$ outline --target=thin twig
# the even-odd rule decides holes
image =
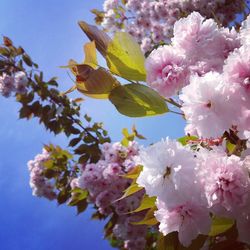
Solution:
[[[166,101],[175,106],[179,108],[183,107],[173,99],[171,98],[167,98],[169,99],[165,99]]]
[[[171,110],[169,110],[169,112],[183,116],[185,115],[182,113]]]

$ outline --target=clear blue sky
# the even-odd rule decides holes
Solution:
[[[69,249],[102,250],[111,249],[107,241],[102,240],[102,226],[100,222],[90,220],[90,211],[77,217],[73,208],[62,206],[58,207],[55,203],[32,196],[29,184],[29,175],[26,164],[31,159],[40,152],[43,144],[50,142],[64,146],[68,143],[63,136],[56,137],[45,132],[36,120],[26,121],[18,119],[18,107],[13,98],[7,99],[0,97],[0,188],[1,194],[0,217],[0,250],[59,250]],[[92,1],[82,0],[0,0],[0,34],[8,36],[18,45],[22,45],[44,72],[46,77],[58,76],[60,81],[60,89],[65,90],[73,85],[65,70],[59,68],[58,66],[67,64],[68,59],[73,58],[79,61],[83,59],[82,48],[83,44],[87,39],[77,25],[77,20],[84,20],[93,23],[93,15],[88,11],[93,8],[101,8],[102,0],[96,0]],[[106,101],[101,101],[87,99],[82,105],[83,111],[87,112],[97,121],[103,121],[111,136],[114,141],[121,139],[121,128],[126,127],[131,128],[134,123],[140,132],[149,139],[146,143],[150,143],[168,135],[173,138],[183,136],[183,121],[172,114],[153,118],[131,119],[118,114],[113,106]]]

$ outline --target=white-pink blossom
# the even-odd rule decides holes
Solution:
[[[180,98],[183,103],[182,108],[181,108],[185,115],[188,124],[191,124],[192,128],[196,130],[198,135],[205,138],[217,138],[222,136],[225,131],[229,130],[232,126],[236,126],[239,124],[241,115],[240,108],[240,104],[237,96],[231,96],[231,89],[226,85],[223,77],[220,73],[210,72],[203,76],[193,75],[190,79],[190,84],[183,88]],[[235,102],[235,97],[237,97]]]
[[[44,176],[44,171],[45,169],[43,164],[50,159],[50,155],[44,148],[42,154],[40,154],[36,155],[35,159],[28,162],[28,168],[30,172],[30,186],[32,189],[32,195],[40,197],[44,197],[50,200],[54,200],[56,197],[56,191],[55,191],[53,183],[48,179]]]
[[[224,61],[233,50],[240,47],[240,41],[237,33],[234,29],[230,30],[227,28],[219,28],[216,23],[213,19],[206,19],[197,12],[193,12],[187,17],[181,19],[175,23],[174,28],[174,35],[172,39],[173,46],[177,48],[184,53],[192,66],[194,71],[204,74],[212,70],[215,71],[221,72],[223,65]]]
[[[144,52],[147,47],[151,50],[151,47],[160,42],[169,43],[173,33],[173,26],[182,16],[187,16],[194,11],[198,11],[203,16],[207,18],[215,18],[221,24],[226,27],[230,23],[234,21],[236,13],[242,13],[245,8],[241,1],[227,1],[226,5],[224,1],[218,0],[199,1],[195,0],[184,1],[174,0],[169,1],[163,0],[134,0],[122,1],[106,0],[104,4],[104,9],[105,13],[102,25],[110,31],[112,32],[117,31],[122,29],[134,35],[134,36],[141,45],[144,39],[148,38],[151,43],[151,46],[145,46],[145,40],[142,46]],[[117,14],[115,18],[109,16],[108,11],[112,8]],[[223,41],[222,44],[221,53],[223,50]],[[159,32],[159,30],[163,30],[163,32]],[[135,32],[136,29],[139,32]]]
[[[205,192],[208,202],[210,208],[221,216],[230,214],[232,216],[238,216],[246,210],[248,210],[249,199],[250,185],[249,170],[243,165],[243,161],[238,157],[234,155],[228,156],[222,151],[218,151],[214,150],[210,151],[204,149],[198,154],[198,158],[200,162],[201,179],[204,185]]]
[[[198,201],[201,196],[198,184],[196,178],[196,163],[194,155],[188,148],[183,146],[178,142],[168,139],[156,143],[140,151],[138,162],[144,167],[137,180],[138,185],[145,188],[146,193],[150,196],[155,196],[162,201],[166,202],[167,206],[171,207],[184,201],[186,201],[187,197],[195,197]],[[192,191],[190,188],[192,185]]]
[[[1,94],[5,97],[9,97],[14,90],[15,90],[15,86],[14,79],[13,77],[8,75],[5,73],[4,72],[2,76],[0,76],[0,94]]]
[[[179,51],[177,51],[171,46],[166,45],[158,48],[152,52],[149,56],[146,61],[147,81],[148,85],[153,88],[157,90],[162,96],[169,97],[175,95],[182,87],[188,84],[188,80],[189,72],[187,62],[185,58],[181,54]]]
[[[28,81],[28,79],[25,72],[21,71],[14,73],[15,85],[15,89],[16,93],[22,94],[26,93],[27,89],[26,89]]]
[[[242,45],[250,46],[250,16],[249,14],[245,21],[243,21],[241,27],[240,32],[240,36]]]
[[[166,203],[159,201],[157,202],[157,206],[158,210],[155,213],[156,218],[160,223],[159,227],[159,231],[165,235],[169,234],[169,233],[177,231],[179,240],[183,246],[189,246],[194,239],[200,234],[208,235],[211,225],[211,220],[208,209],[190,198],[189,201],[180,204],[172,208],[168,208]]]

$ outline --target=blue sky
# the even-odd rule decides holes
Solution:
[[[0,234],[1,250],[62,250],[67,249],[102,250],[111,249],[108,243],[102,239],[102,223],[90,220],[90,211],[76,217],[74,209],[64,206],[59,207],[53,202],[33,197],[29,185],[29,175],[26,163],[41,151],[43,144],[51,142],[63,146],[67,145],[67,141],[64,136],[55,137],[51,134],[45,132],[44,128],[38,124],[37,120],[27,121],[18,119],[18,105],[13,98],[7,99],[0,97],[0,177],[1,202],[0,209]],[[0,34],[8,36],[18,45],[22,45],[44,72],[46,77],[58,76],[61,90],[68,90],[73,84],[65,70],[59,68],[60,65],[65,65],[70,58],[80,61],[83,59],[82,46],[87,40],[77,24],[77,20],[84,20],[93,23],[93,15],[88,11],[93,8],[101,8],[102,0],[87,1],[83,0],[21,0],[0,0],[1,13],[0,18]],[[82,106],[83,112],[87,112],[97,121],[103,121],[111,136],[114,141],[121,139],[121,131],[123,127],[131,128],[134,123],[140,132],[149,139],[146,143],[150,143],[168,135],[173,138],[182,136],[184,123],[181,119],[171,114],[150,118],[131,119],[118,114],[114,107],[106,101],[86,99]],[[74,96],[82,96],[77,92]]]

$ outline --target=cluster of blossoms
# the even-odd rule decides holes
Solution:
[[[224,26],[228,26],[228,24],[235,20],[236,14],[244,11],[246,7],[247,1],[219,0],[215,0],[203,1],[205,0],[186,1],[172,0],[174,1],[158,0],[160,1],[152,0],[128,0],[124,1],[116,0],[105,0],[103,8],[105,13],[102,25],[104,28],[110,31],[114,31],[123,29],[133,35],[141,45],[143,51],[146,52],[150,50],[155,44],[162,42],[168,42],[173,33],[173,24],[182,17],[184,17],[194,11],[199,11],[204,16],[210,18],[215,18],[218,22]]]
[[[184,246],[188,246],[199,234],[208,235],[210,231],[212,219],[210,215],[236,220],[236,223],[239,235],[239,241],[250,244],[250,216],[249,212],[250,200],[250,165],[249,156],[242,158],[234,155],[228,156],[224,151],[222,146],[214,147],[210,150],[202,148],[196,151],[192,151],[189,146],[183,146],[178,142],[167,139],[141,150],[139,160],[144,167],[137,180],[137,182],[140,186],[144,187],[148,195],[157,197],[156,205],[158,210],[155,213],[156,219],[160,222],[159,231],[166,235],[175,231],[179,232],[179,240]]]
[[[222,139],[225,131],[230,131],[236,134],[242,140],[249,141],[250,133],[250,15],[243,23],[239,33],[232,29],[218,27],[214,20],[203,18],[198,12],[194,12],[188,16],[177,21],[174,26],[171,44],[160,47],[152,52],[146,60],[147,78],[148,85],[155,89],[161,94],[168,98],[175,95],[179,95],[181,108],[187,121],[186,133],[197,136],[197,144],[202,143],[208,147],[197,146],[195,152],[188,146],[183,146],[178,142],[167,139],[141,151],[140,156],[140,162],[144,167],[137,181],[140,186],[144,187],[148,195],[157,197],[155,217],[160,222],[159,229],[164,235],[178,230],[180,242],[187,247],[199,234],[208,235],[211,227],[211,215],[235,220],[239,236],[239,241],[249,244],[250,216],[249,212],[250,200],[250,177],[249,144],[240,152],[239,156],[227,154]]]
[[[46,199],[52,200],[56,199],[57,195],[54,189],[54,184],[49,181],[44,175],[44,163],[50,159],[50,154],[45,150],[47,149],[43,149],[42,154],[38,154],[34,159],[35,160],[30,160],[28,163],[28,168],[30,172],[30,187],[32,188],[34,197],[35,196],[42,197],[48,198]]]
[[[138,143],[132,142],[126,147],[119,143],[104,143],[101,149],[102,156],[97,163],[88,163],[81,166],[81,172],[76,172],[71,182],[72,200],[75,192],[80,188],[88,193],[87,202],[95,205],[97,216],[115,218],[112,225],[112,236],[122,244],[121,249],[139,250],[146,249],[148,226],[134,224],[145,219],[146,211],[134,212],[141,204],[145,197],[156,197],[156,209],[154,214],[159,226],[159,231],[164,235],[177,231],[180,243],[188,247],[198,235],[209,235],[214,218],[228,218],[235,222],[238,233],[238,240],[243,243],[250,244],[250,133],[250,15],[244,22],[238,33],[235,29],[221,27],[212,19],[206,19],[200,13],[191,11],[198,9],[206,17],[214,16],[225,26],[235,18],[235,13],[242,12],[245,7],[242,1],[168,1],[131,1],[107,0],[104,4],[105,15],[103,24],[107,29],[121,28],[124,22],[129,22],[123,27],[140,42],[144,51],[148,51],[152,45],[168,39],[168,45],[161,46],[151,52],[146,59],[147,84],[182,110],[187,124],[185,130],[187,134],[193,136],[190,144],[184,145],[168,138],[148,147],[139,149]],[[35,160],[28,163],[31,174],[31,186],[35,195],[55,199],[57,195],[51,182],[44,177],[44,164],[51,156],[44,149],[43,154],[36,156]],[[123,197],[124,192],[134,181],[123,177],[139,164],[144,167],[136,181],[139,186],[143,188],[129,196]],[[233,152],[228,149],[228,142],[235,146]],[[237,142],[231,143],[231,133],[237,138]],[[3,75],[7,82],[11,76]],[[178,100],[168,99],[173,97]]]
[[[2,76],[0,76],[0,94],[5,97],[9,97],[12,93],[16,93],[21,94],[25,93],[27,91],[26,87],[28,82],[28,79],[25,73],[21,71],[17,72],[12,75],[9,75],[5,73],[2,74]]]
[[[138,156],[138,144],[131,141],[127,148],[118,143],[105,143],[102,148],[102,158],[95,164],[88,164],[82,167],[82,171],[81,176],[71,182],[72,189],[77,188],[85,189],[89,192],[88,203],[94,203],[100,213],[107,216],[113,213],[117,214],[119,217],[113,229],[114,236],[123,241],[125,249],[137,250],[144,249],[146,241],[145,238],[146,230],[146,226],[133,225],[132,222],[143,220],[144,213],[129,214],[139,207],[142,198],[145,192],[141,191],[122,199],[120,199],[123,195],[124,190],[129,187],[131,181],[122,176],[134,169],[136,163],[134,159],[137,154]]]
[[[249,137],[250,125],[250,99],[249,95],[250,85],[250,59],[249,55],[250,49],[250,17],[243,23],[242,28],[239,33],[233,29],[223,28],[219,28],[215,22],[211,19],[206,20],[199,13],[195,12],[186,17],[181,19],[174,24],[174,34],[171,45],[166,45],[154,50],[146,60],[147,78],[148,85],[155,89],[161,94],[168,98],[181,92],[179,96],[181,101],[182,108],[187,122],[186,132],[204,138],[217,138],[223,135],[224,132],[232,129],[239,134],[240,138],[245,138]]]

